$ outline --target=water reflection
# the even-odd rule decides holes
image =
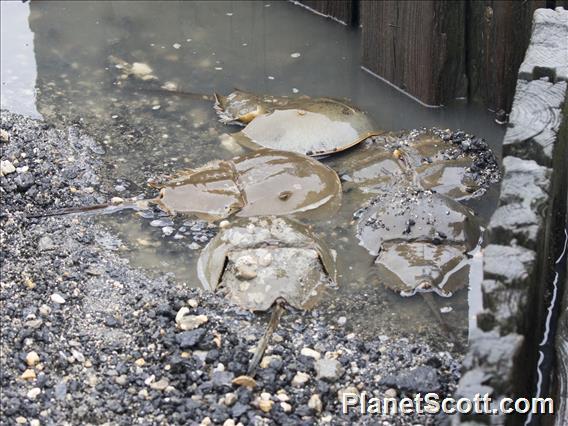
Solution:
[[[31,3],[29,23],[35,35],[35,59],[37,63],[37,109],[47,120],[61,125],[79,121],[106,147],[105,162],[112,178],[103,189],[110,196],[131,196],[144,192],[147,178],[183,168],[198,166],[213,159],[234,157],[236,149],[223,138],[223,133],[234,130],[217,122],[210,101],[143,91],[131,84],[116,85],[121,73],[110,60],[111,56],[145,64],[163,81],[173,82],[186,91],[209,94],[214,90],[227,94],[234,88],[276,95],[305,94],[312,96],[345,97],[369,113],[380,128],[390,130],[421,127],[463,128],[487,139],[491,147],[498,147],[504,131],[493,123],[490,114],[481,108],[458,102],[445,109],[426,109],[360,69],[359,32],[333,23],[286,2],[212,2],[50,1]],[[327,308],[333,317],[347,315],[354,330],[376,334],[405,331],[437,336],[436,323],[420,298],[403,299],[367,278],[373,259],[354,239],[351,215],[361,200],[351,197],[335,218],[316,224],[338,250],[342,285],[338,298],[328,301]],[[151,220],[131,214],[100,218],[122,236],[132,264],[146,267],[158,274],[171,271],[190,285],[197,285],[194,265],[198,249],[204,245],[213,231],[200,223],[175,219],[172,232],[148,225]],[[462,332],[467,326],[467,290],[462,290],[451,299],[443,300],[448,322],[460,324]],[[2,72],[15,74],[19,64],[12,58],[5,58],[2,44]],[[485,217],[494,209],[495,196],[475,204]],[[28,6],[2,4],[2,24],[6,18],[5,6],[23,15]],[[35,67],[23,65],[26,71]]]
[[[34,88],[36,79],[36,63],[33,49],[34,45],[34,35],[28,26],[29,4],[21,4],[17,2],[4,2],[0,2],[1,35],[0,39],[1,43],[0,48],[1,97],[0,106],[11,111],[36,118],[41,117],[36,109]]]

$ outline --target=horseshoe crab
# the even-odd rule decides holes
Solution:
[[[287,150],[313,156],[327,155],[342,151],[356,145],[371,136],[383,133],[375,131],[366,113],[342,101],[329,98],[312,99],[306,96],[294,98],[267,96],[260,96],[244,91],[236,90],[225,97],[215,93],[215,109],[222,123],[247,125],[242,131],[233,135],[236,141],[245,146],[254,149],[261,147]]]
[[[307,228],[296,222],[279,218],[264,217],[240,221],[223,230],[204,248],[198,261],[198,276],[204,287],[212,291],[221,290],[228,299],[246,309],[254,311],[265,311],[273,308],[270,322],[250,364],[248,374],[253,374],[286,305],[304,310],[313,308],[322,292],[334,286],[336,277],[335,254]]]
[[[451,297],[453,292],[468,285],[469,263],[468,253],[478,246],[481,234],[480,226],[470,209],[446,196],[426,191],[412,185],[404,186],[398,185],[385,190],[367,207],[356,213],[357,221],[357,236],[361,244],[373,255],[377,256],[375,260],[375,272],[381,283],[402,296],[410,296],[420,293],[444,328],[448,329],[436,308],[432,293],[445,297]]]
[[[225,161],[214,161],[194,170],[186,170],[163,182],[155,182],[150,185],[160,190],[159,195],[153,199],[112,206],[106,204],[52,212],[48,215],[62,214],[92,210],[106,209],[110,212],[129,208],[140,209],[145,204],[154,203],[170,214],[193,214],[203,219],[212,221],[224,218],[234,214],[241,217],[268,215],[284,215],[297,214],[316,209],[326,211],[335,209],[339,204],[341,196],[341,185],[335,172],[321,163],[306,156],[290,152],[263,149]]]
[[[349,153],[340,167],[342,180],[352,182],[364,192],[377,192],[372,188],[383,185],[395,172],[399,175],[406,173],[408,178],[426,190],[430,190],[457,200],[463,200],[482,195],[491,183],[496,182],[499,178],[499,171],[496,159],[486,143],[482,139],[470,137],[458,143],[461,132],[452,133],[434,128],[430,129],[413,130],[409,132],[392,132],[376,136],[365,143],[356,151]]]
[[[237,89],[225,96],[214,92],[212,96],[180,91],[175,83],[159,83],[148,66],[144,68],[145,74],[135,72],[141,64],[132,64],[111,55],[108,60],[122,72],[118,84],[132,76],[149,84],[146,90],[159,91],[188,97],[199,100],[214,100],[214,108],[221,123],[246,126],[242,131],[233,134],[235,140],[242,145],[252,149],[257,149],[262,147],[296,152],[312,156],[323,156],[346,150],[356,145],[371,136],[384,133],[375,129],[365,112],[341,100],[330,98],[311,98],[307,96],[286,97],[282,96],[260,95]]]

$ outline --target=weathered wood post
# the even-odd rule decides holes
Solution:
[[[495,111],[502,110],[509,113],[515,91],[516,79],[514,78],[521,63],[530,40],[532,19],[535,9],[547,7],[546,0],[511,1],[478,0],[467,2],[467,31],[466,36],[468,88],[468,96],[470,100],[478,101]]]
[[[404,91],[426,106],[439,106],[454,98],[466,95],[465,54],[465,1],[433,0],[425,1],[362,1],[360,15],[362,27],[362,67]]]
[[[410,1],[374,0],[300,0],[294,3],[303,5],[315,12],[348,25],[362,24],[362,67],[392,85],[402,90],[420,102],[429,106],[439,106],[461,96],[480,102],[493,111],[510,111],[516,83],[515,76],[529,42],[532,17],[535,9],[567,4],[566,0],[416,0]]]

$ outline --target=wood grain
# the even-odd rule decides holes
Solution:
[[[567,87],[567,82],[552,83],[541,80],[525,81],[519,79],[510,118],[510,124],[503,141],[503,156],[511,155],[526,159],[531,159],[544,166],[551,167],[553,162],[554,149],[563,115],[562,111],[566,97]]]
[[[429,0],[425,1],[361,1],[362,45],[362,64],[371,71],[412,95],[427,105],[438,106],[453,98],[463,95],[465,80],[465,52],[464,48],[465,32],[465,3],[461,1]]]

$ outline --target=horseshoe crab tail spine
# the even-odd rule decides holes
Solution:
[[[65,208],[44,213],[25,216],[28,218],[37,218],[57,216],[61,216],[70,214],[91,212],[96,211],[103,210],[101,213],[105,214],[112,213],[126,209],[142,210],[141,203],[147,202],[152,200],[143,200],[132,203],[116,204],[107,203],[88,206],[75,207]]]
[[[284,305],[284,301],[280,299],[276,301],[272,311],[271,317],[264,335],[259,342],[258,346],[254,355],[249,365],[247,375],[253,378],[257,367],[265,352],[272,335],[279,323],[282,315],[285,309]]]
[[[437,305],[431,292],[420,292],[420,294],[436,318],[439,323],[444,334],[454,343],[455,347],[460,352],[463,348],[457,337],[453,333],[452,335],[452,331],[447,323],[443,318],[440,313]]]

